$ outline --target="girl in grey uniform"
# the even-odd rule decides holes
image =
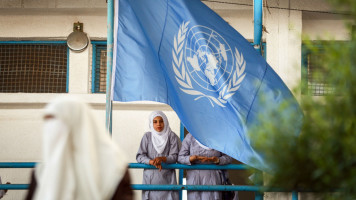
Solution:
[[[181,145],[180,141],[177,135],[170,129],[168,120],[166,116],[163,112],[159,111],[155,111],[151,113],[149,120],[149,124],[150,132],[146,132],[143,137],[138,151],[136,155],[136,159],[138,163],[150,164],[154,166],[160,170],[145,169],[143,173],[143,184],[152,184],[167,185],[171,184],[176,185],[177,183],[176,178],[176,174],[174,169],[162,169],[161,162],[168,163],[176,163],[178,157],[179,149]],[[142,199],[159,200],[175,200],[179,199],[179,195],[178,191],[142,191]]]
[[[183,141],[181,149],[179,153],[178,160],[179,163],[188,165],[195,164],[215,164],[224,165],[232,163],[232,158],[229,156],[213,149],[209,148],[205,146],[199,142],[189,133]],[[187,185],[222,185],[222,179],[221,170],[187,170]],[[188,200],[222,200],[222,193],[217,191],[212,192],[208,191],[187,191]]]

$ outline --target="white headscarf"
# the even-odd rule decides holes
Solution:
[[[152,134],[151,135],[152,142],[155,149],[160,155],[164,150],[168,140],[169,134],[171,131],[168,120],[165,114],[161,111],[154,111],[150,114],[149,121],[149,127]],[[158,116],[162,117],[164,123],[164,127],[162,131],[160,132],[158,132],[154,129],[153,124],[153,119]]]
[[[86,200],[111,199],[127,168],[127,162],[124,154],[112,140],[105,128],[105,125],[97,120],[89,107],[77,99],[69,97],[56,99],[45,108],[45,115],[54,115],[54,119],[47,119],[44,125],[43,136],[43,164],[39,164],[36,168],[36,177],[38,185],[34,197],[35,200],[61,200],[84,199]]]

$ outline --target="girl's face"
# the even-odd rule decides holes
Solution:
[[[164,128],[164,122],[162,117],[158,116],[154,118],[153,121],[153,127],[157,132],[161,132]]]

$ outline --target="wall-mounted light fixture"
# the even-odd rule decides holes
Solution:
[[[86,33],[83,32],[83,23],[78,22],[73,24],[73,32],[67,36],[67,46],[72,50],[78,52],[80,52],[86,49],[88,45],[89,41],[87,36]]]

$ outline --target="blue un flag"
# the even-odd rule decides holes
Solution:
[[[276,108],[287,99],[290,103],[291,110],[299,112],[299,106],[290,91],[280,78],[259,54],[253,49],[248,41],[219,16],[199,0],[120,0],[118,6],[117,24],[115,32],[115,53],[113,75],[113,100],[120,101],[153,101],[165,103],[171,106],[175,111],[188,131],[203,144],[225,153],[242,162],[256,168],[263,170],[268,170],[262,155],[255,151],[248,133],[251,127],[259,123],[259,117],[268,108]],[[263,104],[258,100],[262,95],[267,104]]]

